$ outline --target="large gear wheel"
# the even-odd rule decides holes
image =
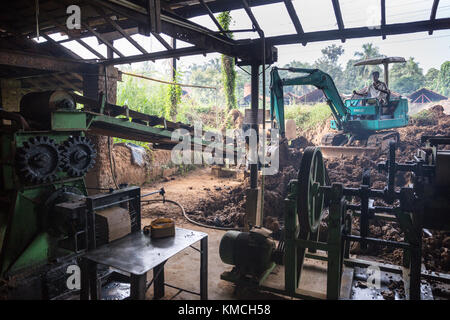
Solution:
[[[54,140],[46,136],[36,136],[38,137],[33,137],[23,143],[23,146],[17,149],[17,170],[22,178],[32,183],[48,183],[56,180],[56,173],[60,168],[61,160],[58,146]]]
[[[67,172],[70,176],[74,177],[78,177],[83,175],[90,169],[94,166],[95,162],[95,158],[97,154],[93,144],[87,137],[80,136],[70,137],[70,138],[62,144],[61,148],[62,154],[62,166],[63,170]]]

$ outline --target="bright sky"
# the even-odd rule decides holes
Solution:
[[[278,46],[278,65],[282,65],[294,60],[313,63],[321,54],[320,50],[328,45],[335,43],[344,47],[345,51],[339,62],[344,65],[349,59],[353,58],[354,51],[359,51],[363,43],[372,42],[380,49],[381,53],[391,56],[415,57],[425,72],[431,67],[438,68],[445,61],[450,60],[450,30],[434,31],[431,36],[426,32],[394,36],[388,36],[386,40],[376,37],[348,40],[342,44],[340,40],[334,41],[308,43],[306,47],[299,44]],[[305,32],[338,29],[331,1],[327,0],[292,0]],[[341,9],[345,27],[377,26],[380,22],[380,0],[340,0]],[[269,5],[251,8],[267,37],[295,33],[295,29],[283,3]],[[386,16],[387,24],[423,20],[429,19],[433,0],[386,0]],[[139,35],[131,36],[150,52],[162,51],[166,49],[153,37],[146,37]],[[251,28],[251,23],[244,10],[236,10],[231,12],[234,21],[232,29],[246,29]],[[114,46],[127,56],[141,53],[125,39],[121,39],[114,42]],[[209,54],[205,57],[201,56],[183,57],[180,61],[181,68],[193,63],[200,64],[220,55]],[[64,44],[69,48],[84,58],[96,58],[93,54],[74,41]],[[438,8],[436,18],[450,18],[450,0],[440,0]],[[213,30],[218,30],[208,16],[201,16],[191,20]],[[85,39],[87,43],[106,56],[106,46],[98,44],[97,39],[93,37]],[[258,38],[257,33],[241,33],[235,35],[235,39]],[[156,61],[156,69],[161,70],[167,69],[168,61]],[[177,41],[177,48],[185,47],[191,45]],[[56,40],[65,38],[56,34],[51,36]],[[162,35],[169,42],[169,37]]]

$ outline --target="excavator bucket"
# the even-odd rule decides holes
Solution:
[[[373,155],[380,150],[379,148],[373,147],[354,147],[348,146],[350,147],[340,146],[320,146],[323,157],[328,158],[334,158],[347,157],[367,155],[368,156]]]

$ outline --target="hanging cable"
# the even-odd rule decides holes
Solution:
[[[148,80],[157,82],[171,85],[175,85],[184,87],[201,88],[206,89],[210,89],[217,90],[217,88],[216,87],[206,86],[196,85],[184,84],[173,82],[161,80],[149,77],[142,75],[132,73],[121,71],[119,71],[123,74]]]
[[[165,199],[155,199],[151,200],[142,200],[141,203],[147,203],[147,204],[160,202],[164,203],[168,202],[176,205],[181,209],[182,213],[182,214],[187,221],[191,223],[201,227],[213,229],[226,231],[235,230],[240,231],[244,229],[242,228],[222,227],[207,225],[196,221],[192,219],[187,215],[183,206],[179,203],[173,200]]]

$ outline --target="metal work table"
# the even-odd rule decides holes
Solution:
[[[108,266],[130,274],[130,298],[142,300],[145,299],[145,293],[152,283],[154,284],[154,292],[155,300],[164,297],[164,265],[167,260],[184,249],[191,246],[200,240],[200,299],[207,300],[207,240],[208,235],[204,233],[180,228],[176,228],[175,237],[164,238],[160,239],[152,239],[148,236],[143,234],[142,231],[133,233],[91,251],[85,254],[82,259],[81,266],[81,288],[80,299],[86,300],[90,298],[94,300],[100,299],[100,287],[97,274],[97,265],[100,264]],[[147,285],[147,272],[153,269],[153,280]]]

